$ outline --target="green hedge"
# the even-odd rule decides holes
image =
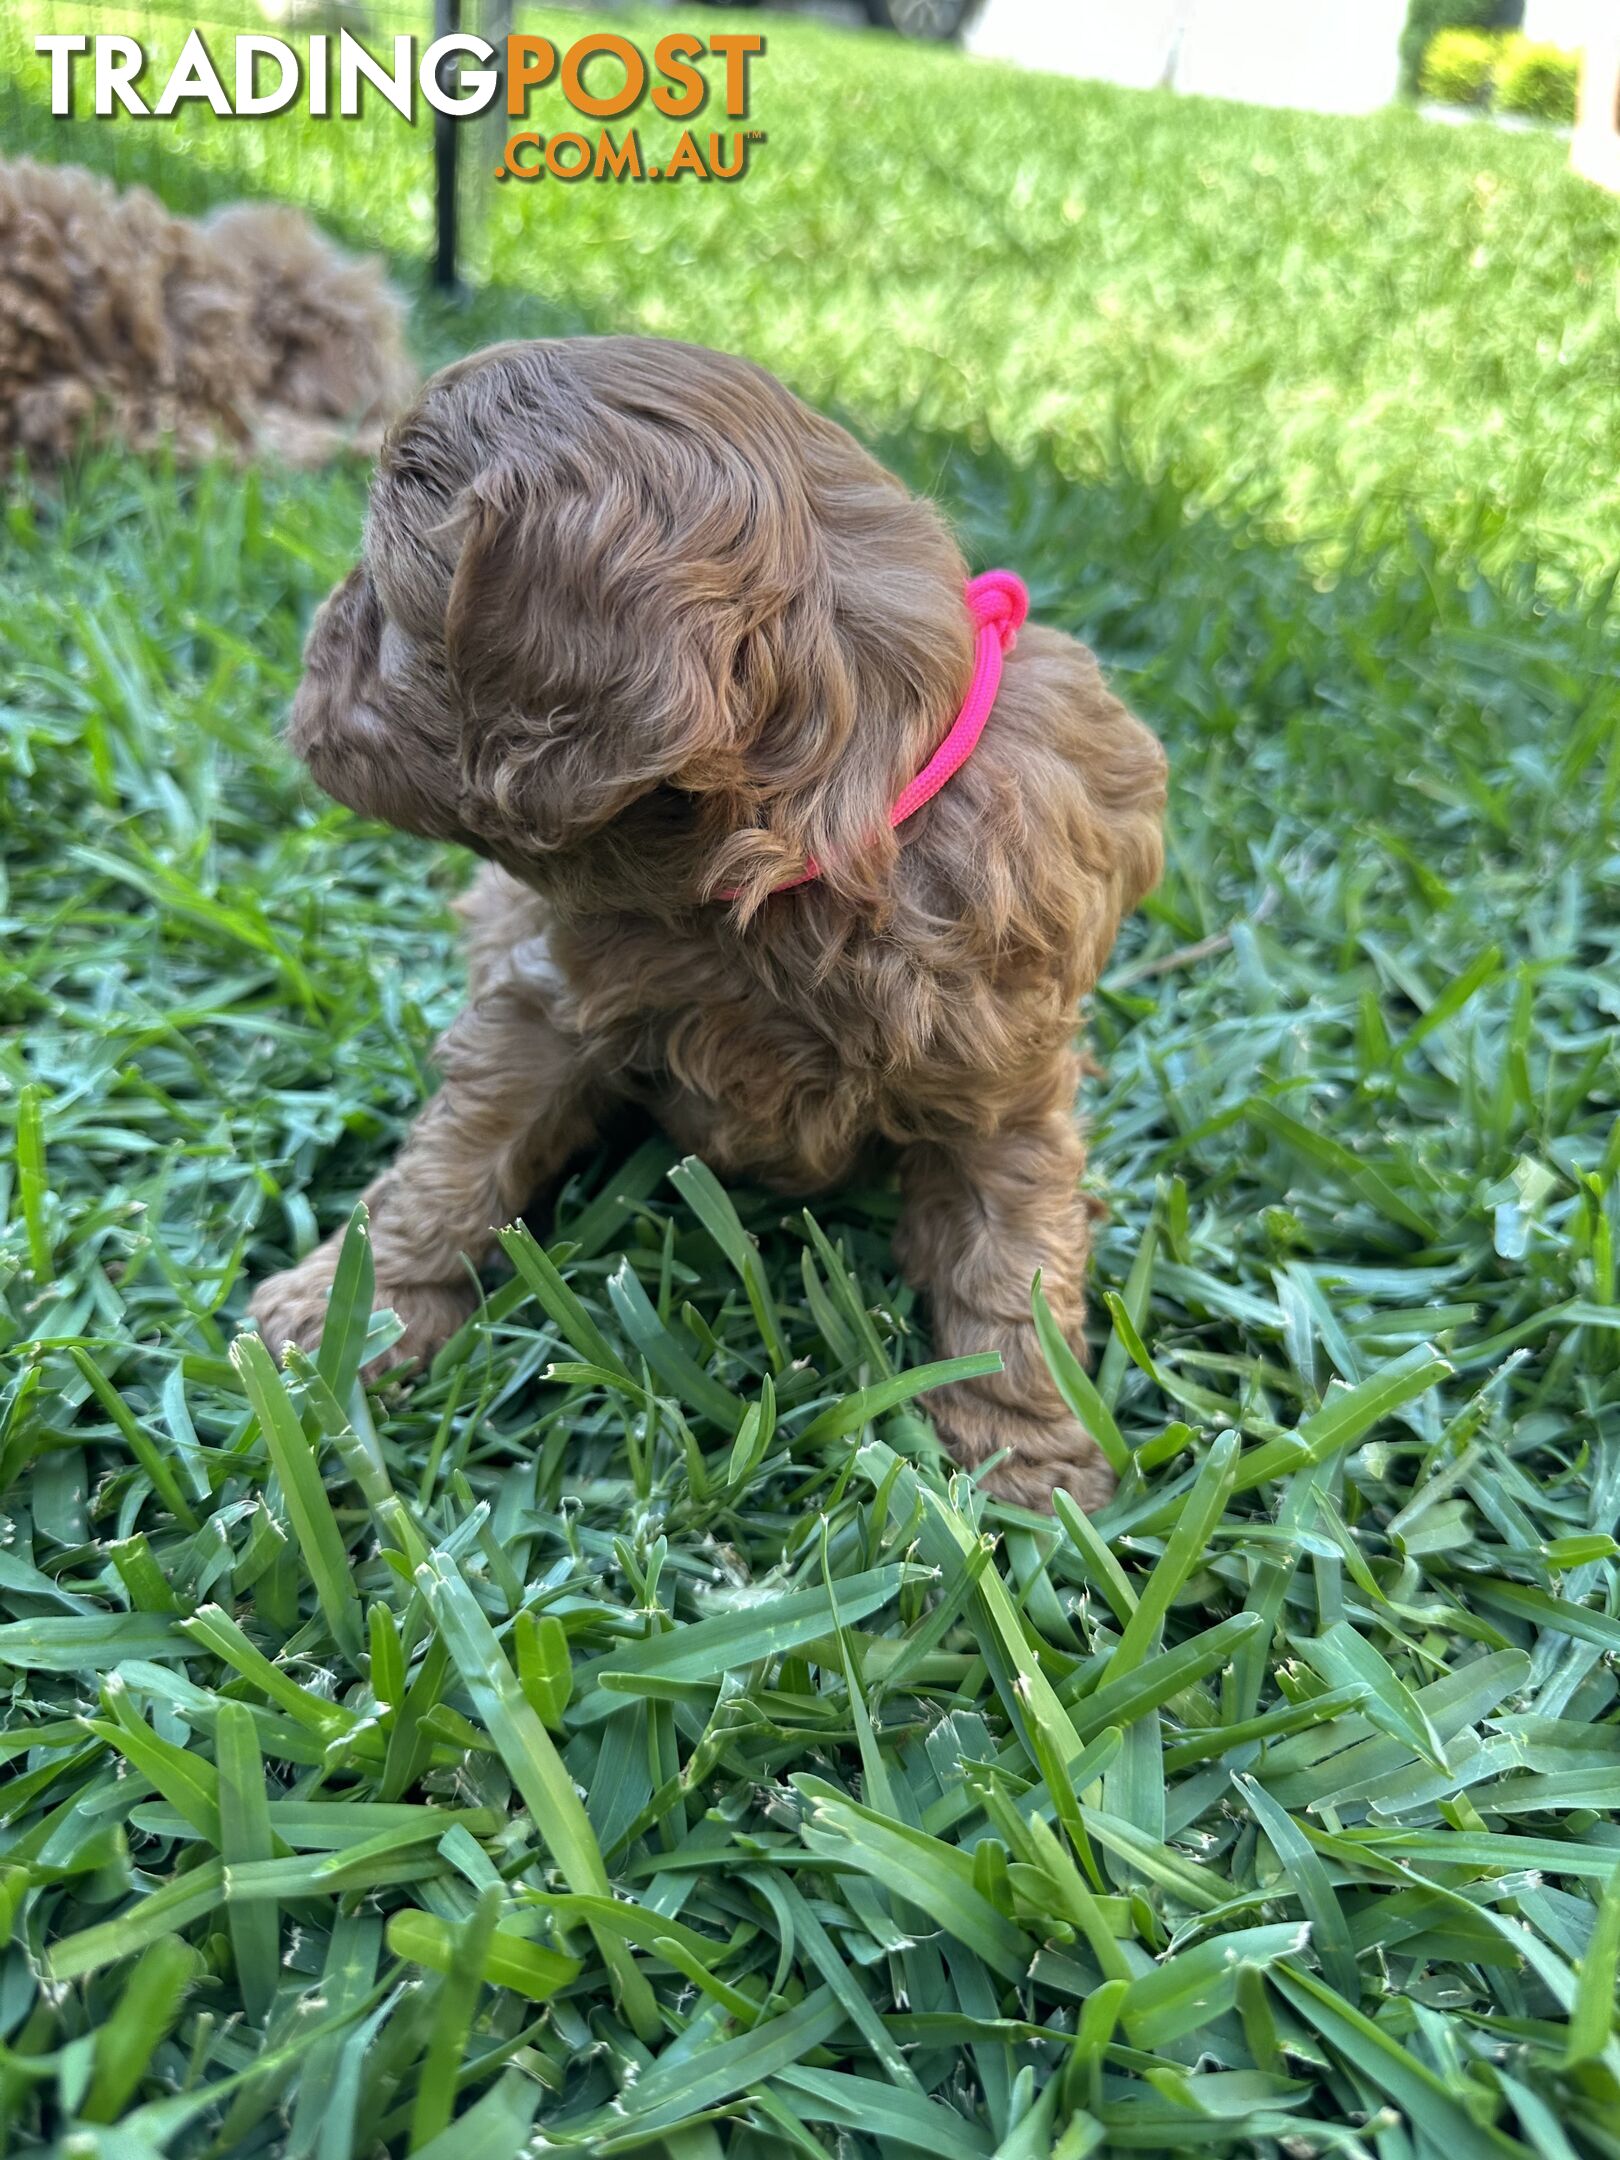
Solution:
[[[1522,38],[1507,39],[1497,61],[1495,76],[1495,103],[1500,110],[1572,125],[1576,114],[1578,75],[1578,56],[1555,46]]]
[[[1424,96],[1450,105],[1487,104],[1492,94],[1501,38],[1484,32],[1468,30],[1447,30],[1436,35],[1423,58],[1418,84]]]
[[[1419,90],[1426,57],[1438,34],[1451,30],[1498,31],[1516,26],[1523,18],[1522,0],[1516,6],[1513,0],[1411,0],[1400,44],[1400,74],[1402,91],[1411,96]]]
[[[1423,58],[1418,84],[1423,96],[1454,105],[1478,105],[1551,122],[1573,124],[1577,108],[1579,55],[1549,44],[1530,40],[1518,33],[1447,30],[1435,36]]]

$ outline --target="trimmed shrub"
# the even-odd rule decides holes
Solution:
[[[1558,47],[1520,37],[1506,39],[1497,58],[1494,81],[1495,103],[1499,110],[1571,125],[1576,115],[1578,73],[1578,55]]]
[[[1418,84],[1423,96],[1452,105],[1486,104],[1491,95],[1503,42],[1501,35],[1471,30],[1447,30],[1436,35],[1424,57]]]
[[[1458,29],[1497,30],[1516,27],[1523,21],[1524,0],[1410,0],[1407,18],[1400,40],[1400,77],[1402,90],[1409,95],[1418,92],[1424,59],[1439,32]]]

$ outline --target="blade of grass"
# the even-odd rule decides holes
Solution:
[[[1069,1409],[1102,1450],[1118,1478],[1125,1476],[1132,1457],[1111,1412],[1055,1321],[1041,1287],[1041,1277],[1038,1271],[1032,1284],[1031,1301],[1037,1336],[1049,1371]]]
[[[445,1646],[527,1808],[538,1833],[543,1836],[571,1890],[605,1897],[610,1889],[601,1852],[573,1782],[542,1723],[529,1704],[488,1623],[451,1557],[442,1550],[416,1571],[416,1583],[433,1614]],[[650,1988],[616,1938],[598,1934],[597,1941],[637,2034],[646,2042],[660,2034],[663,2024]]]
[[[227,1700],[220,1703],[215,1728],[219,1849],[226,1873],[227,1893],[231,1868],[271,1859],[274,1847],[262,1760],[252,1716],[242,1704]],[[237,1975],[247,2015],[256,2024],[264,2024],[273,2006],[280,1969],[278,1914],[270,1903],[229,1903],[227,1917]]]
[[[267,1349],[255,1335],[241,1335],[231,1345],[231,1359],[255,1413],[320,1605],[335,1642],[355,1666],[359,1666],[363,1644],[363,1622],[347,1551],[312,1450]]]

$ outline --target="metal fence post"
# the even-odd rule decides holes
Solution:
[[[436,111],[434,129],[436,220],[433,284],[441,291],[452,292],[458,287],[458,180],[459,126],[455,115]],[[434,0],[435,37],[458,33],[461,27],[461,0]],[[440,65],[441,83],[453,62],[448,59]]]

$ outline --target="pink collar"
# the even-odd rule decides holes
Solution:
[[[894,802],[889,815],[890,826],[895,828],[929,801],[967,760],[979,741],[999,689],[1004,657],[1011,651],[1028,611],[1028,592],[1021,579],[1006,570],[991,570],[967,582],[964,594],[977,626],[974,672],[963,703],[944,741]],[[773,894],[793,890],[820,877],[820,866],[810,857],[803,873],[772,888]],[[727,900],[735,898],[735,888],[715,896]]]

